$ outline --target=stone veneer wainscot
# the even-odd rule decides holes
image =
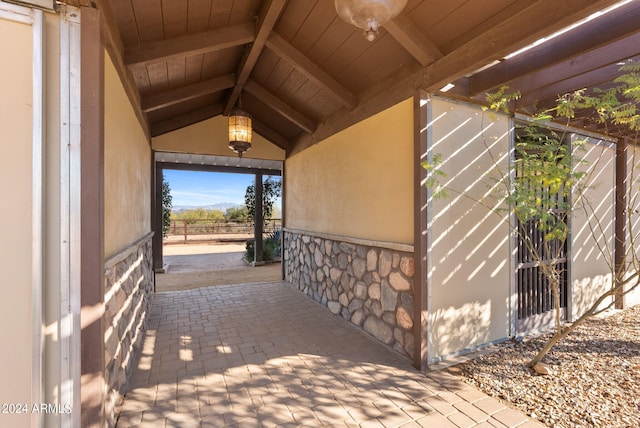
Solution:
[[[116,407],[119,405],[135,362],[141,349],[146,319],[154,290],[154,278],[152,258],[152,232],[106,261],[105,266],[105,355],[105,380],[107,388],[105,407],[106,424],[111,427],[115,426],[116,416]]]
[[[382,244],[321,235],[314,236],[307,232],[286,229],[284,236],[285,280],[295,286],[304,293],[328,308],[332,313],[343,317],[403,355],[410,357],[413,353],[413,288],[414,260],[412,252],[393,249],[394,243],[387,246]],[[409,247],[401,245],[394,245],[400,247]]]

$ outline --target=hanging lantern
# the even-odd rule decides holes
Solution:
[[[338,14],[345,21],[365,30],[365,36],[367,40],[373,41],[378,33],[378,28],[398,15],[406,5],[407,0],[335,0],[335,7]]]
[[[252,129],[252,119],[250,114],[240,108],[238,108],[231,113],[228,120],[229,136],[229,148],[238,154],[241,159],[243,153],[251,149]]]

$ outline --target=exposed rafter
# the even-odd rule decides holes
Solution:
[[[255,39],[253,43],[244,56],[238,69],[236,85],[228,99],[223,114],[228,115],[235,105],[244,85],[252,72],[266,42],[286,4],[286,0],[269,0],[265,2],[258,24],[258,28]]]
[[[522,93],[528,93],[533,91],[534,89],[546,86],[562,80],[569,79],[594,70],[601,68],[603,64],[615,64],[630,57],[640,55],[640,31],[638,33],[626,38],[588,52],[575,58],[571,58],[567,61],[555,65],[546,69],[544,73],[524,76],[512,82],[513,89],[517,89]]]
[[[174,89],[150,95],[143,98],[142,103],[143,111],[148,112],[157,110],[207,95],[233,87],[235,82],[234,76],[232,74],[223,76],[200,82]]]
[[[521,108],[535,104],[542,100],[552,100],[551,106],[556,104],[555,100],[561,95],[588,87],[593,87],[608,82],[612,76],[618,72],[619,66],[615,64],[602,68],[568,78],[564,79],[559,79],[542,87],[536,87],[535,90],[523,93],[520,99],[515,102],[516,108]],[[545,103],[537,106],[541,108],[546,107]]]
[[[538,0],[511,18],[497,25],[425,68],[423,85],[425,90],[431,91],[437,90],[446,84],[459,78],[538,40],[554,31],[557,31],[609,6],[615,4],[618,0],[568,0],[561,2],[553,0]],[[545,26],[537,25],[537,23],[544,22]],[[551,15],[550,10],[555,11]]]
[[[384,26],[391,36],[399,42],[421,65],[425,66],[444,56],[439,48],[418,29],[413,24],[404,14],[399,16],[388,22]]]
[[[640,0],[635,0],[505,62],[503,57],[582,19],[592,17],[620,0],[514,0],[493,2],[488,8],[465,0],[455,8],[442,7],[436,21],[431,15],[432,7],[444,6],[447,0],[413,0],[409,10],[385,25],[382,36],[370,44],[359,33],[340,21],[331,2],[304,2],[281,0],[237,0],[211,9],[209,2],[176,3],[168,9],[155,1],[109,0],[61,0],[67,3],[82,2],[84,6],[113,11],[111,22],[105,30],[105,41],[141,123],[151,120],[154,136],[220,114],[227,114],[236,106],[241,91],[248,91],[245,108],[254,118],[255,130],[292,154],[421,91],[438,92],[447,82],[456,84],[446,95],[466,100],[478,100],[476,95],[505,84],[522,92],[521,105],[535,102],[540,105],[564,91],[593,85],[595,79],[610,79],[613,74],[609,65],[639,53],[640,35]],[[205,99],[222,104],[218,106],[192,111],[195,105],[202,106]],[[111,41],[121,31],[125,46]],[[501,63],[480,71],[498,59]]]
[[[156,62],[182,58],[193,55],[216,51],[253,42],[255,35],[254,27],[249,24],[240,24],[235,26],[223,28],[218,30],[190,35],[162,41],[145,43],[138,46],[127,47],[125,54],[125,63],[131,67],[143,66]]]
[[[294,67],[309,79],[322,87],[337,101],[347,107],[354,107],[357,103],[357,98],[349,91],[310,60],[303,54],[297,50],[276,33],[272,33],[266,43],[267,47]]]
[[[252,80],[248,80],[245,85],[245,90],[253,95],[281,115],[305,131],[309,133],[313,132],[316,128],[315,122],[287,104],[276,96]]]
[[[586,52],[605,46],[610,43],[629,36],[639,31],[638,24],[640,20],[640,3],[631,3],[608,14],[554,40],[532,49],[523,54],[505,61],[487,70],[470,77],[469,82],[470,97],[485,92],[490,89],[510,82],[525,75],[533,74],[538,71],[558,63],[565,62]],[[585,32],[593,35],[588,38],[584,37]]]
[[[154,137],[212,118],[219,115],[222,113],[223,107],[220,103],[215,105],[211,105],[173,118],[154,123],[151,127],[151,135]]]

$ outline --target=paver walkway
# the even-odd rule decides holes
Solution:
[[[389,427],[535,427],[540,425],[444,372],[433,372],[427,375],[413,369],[408,360],[385,347],[343,319],[337,317],[284,282],[275,283],[222,286],[156,294],[149,317],[143,351],[121,409],[117,427],[286,427],[290,426]]]

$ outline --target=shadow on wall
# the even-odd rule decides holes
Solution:
[[[484,344],[491,340],[489,333],[491,324],[491,300],[484,303],[476,302],[466,303],[459,307],[450,307],[435,310],[431,315],[430,320],[431,326],[429,339],[430,345],[435,352],[431,355],[437,359],[444,359],[452,354],[461,352],[463,346]]]
[[[573,321],[585,313],[588,308],[592,305],[599,296],[611,289],[612,285],[612,280],[611,275],[596,275],[592,277],[586,277],[574,280],[571,287],[572,293],[572,308],[571,315]],[[613,302],[613,297],[605,300],[600,307],[601,310]]]

